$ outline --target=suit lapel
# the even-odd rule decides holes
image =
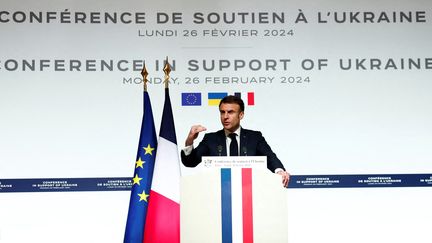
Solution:
[[[247,140],[248,142],[247,136],[247,132],[246,130],[241,128],[240,133],[240,148],[239,155],[242,156],[247,156]]]
[[[218,156],[227,156],[226,139],[225,134],[223,129],[219,131],[218,132],[218,137],[217,135],[218,141],[217,149],[218,151]]]

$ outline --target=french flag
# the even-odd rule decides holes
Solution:
[[[165,88],[165,100],[161,123],[160,132],[158,142],[158,152],[156,156],[153,178],[150,194],[144,234],[144,243],[160,243],[164,242],[175,243],[180,243],[180,168],[173,114],[170,100],[168,88]]]
[[[243,99],[246,105],[250,106],[254,106],[255,104],[255,96],[254,92],[244,92],[246,93],[239,92],[235,92],[234,95],[238,97]]]

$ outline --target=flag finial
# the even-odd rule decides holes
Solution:
[[[147,80],[148,74],[147,69],[144,61],[144,65],[143,68],[141,72],[142,78],[143,76],[143,81],[144,91],[147,91],[147,86],[148,78]]]
[[[171,71],[171,67],[168,61],[168,57],[166,57],[165,64],[163,70],[165,74],[164,80],[165,86],[165,88],[168,88],[168,85],[170,77],[169,75]]]

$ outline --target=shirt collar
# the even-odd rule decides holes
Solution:
[[[233,132],[238,135],[236,136],[239,137],[240,137],[241,126],[239,126],[239,128],[235,131]],[[225,130],[224,130],[226,138],[227,137],[232,133],[230,132],[229,132]]]

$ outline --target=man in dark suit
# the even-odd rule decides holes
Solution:
[[[197,138],[199,133],[207,129],[200,125],[196,125],[192,126],[185,143],[186,148],[181,151],[181,159],[183,164],[187,167],[196,167],[201,161],[202,156],[267,156],[267,169],[282,176],[282,184],[287,187],[289,180],[289,173],[286,172],[282,163],[271,149],[262,135],[261,132],[245,129],[240,126],[240,121],[244,116],[244,103],[238,96],[227,96],[221,100],[219,105],[220,117],[223,129],[216,132],[205,134],[204,138],[196,148],[193,148],[193,141]]]

